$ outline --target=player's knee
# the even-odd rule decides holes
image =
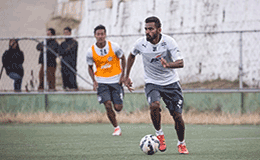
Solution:
[[[176,121],[179,122],[183,121],[182,116],[182,114],[175,111],[171,111],[171,114],[173,118],[175,121],[176,123]]]
[[[106,101],[104,104],[107,111],[112,110],[112,102],[110,101]]]
[[[114,109],[116,110],[114,111],[120,112],[122,110],[123,106],[122,104],[115,104]]]
[[[161,104],[157,101],[153,102],[152,102],[150,106],[150,111],[153,112],[157,112],[155,111],[161,112],[160,105]]]

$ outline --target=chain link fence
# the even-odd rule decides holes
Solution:
[[[228,89],[233,88],[240,89],[244,88],[255,89],[260,89],[260,31],[229,31],[231,32],[179,33],[166,33],[175,38],[184,57],[184,68],[178,70],[184,89],[194,88],[197,89],[213,89],[224,88]],[[37,91],[39,83],[39,71],[41,66],[38,63],[40,52],[36,50],[37,43],[44,41],[47,37],[21,37],[18,42],[20,47],[24,54],[24,61],[23,65],[24,69],[24,76],[22,82],[22,91]],[[74,36],[73,38],[78,41],[77,82],[80,90],[92,91],[92,82],[90,77],[88,74],[88,67],[86,61],[86,53],[88,48],[95,42],[95,38],[92,36]],[[140,35],[111,35],[106,38],[119,44],[125,53],[127,58],[135,41],[144,35],[138,34]],[[141,56],[138,56],[132,69],[130,76],[132,79],[135,88],[140,88],[144,86],[144,80],[143,76],[144,72]],[[4,69],[0,80],[0,92],[8,92],[13,91],[13,80],[9,78]],[[63,91],[61,75],[61,62],[60,58],[57,58],[56,81],[56,91]],[[8,38],[0,38],[0,57],[9,47],[9,40],[14,38],[12,37]],[[216,86],[204,86],[202,85],[213,81],[220,84]],[[61,36],[55,36],[59,44],[67,37]],[[229,85],[225,85],[228,83],[235,83],[235,86]],[[0,67],[2,68],[2,59],[1,57]]]

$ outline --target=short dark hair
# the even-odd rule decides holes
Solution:
[[[71,28],[69,27],[65,27],[64,30],[69,30],[67,31],[71,32]]]
[[[161,23],[159,19],[160,18],[154,17],[156,16],[152,16],[147,18],[146,17],[145,23],[149,23],[154,22],[156,27],[159,28],[161,28]]]
[[[94,29],[94,33],[95,35],[96,31],[100,29],[104,29],[104,30],[106,34],[106,30],[105,26],[100,24],[101,25],[96,26]]]
[[[54,29],[52,28],[48,28],[48,31],[50,31],[52,35],[55,35],[56,33]]]

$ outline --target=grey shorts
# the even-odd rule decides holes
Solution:
[[[160,101],[161,97],[169,110],[171,114],[175,111],[179,113],[182,113],[183,103],[183,99],[181,87],[179,83],[180,82],[176,82],[165,86],[157,85],[149,83],[145,85],[145,92],[147,99],[148,103],[151,104],[151,103],[156,101]]]
[[[97,90],[98,100],[100,104],[105,102],[109,100],[110,100],[114,103],[112,104],[123,104],[124,91],[122,86],[121,85],[117,83],[109,84],[99,83],[98,86]]]

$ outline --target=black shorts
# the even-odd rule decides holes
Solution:
[[[181,86],[180,86],[179,82],[177,82],[164,86],[158,85],[149,83],[145,85],[145,92],[147,99],[148,103],[151,104],[151,103],[156,101],[160,101],[161,97],[169,110],[171,114],[175,111],[179,113],[182,113],[183,103],[183,99]]]
[[[99,83],[98,86],[97,90],[98,100],[100,104],[105,102],[109,100],[110,100],[114,103],[112,104],[123,104],[124,91],[122,86],[121,85],[117,83],[109,84]]]

